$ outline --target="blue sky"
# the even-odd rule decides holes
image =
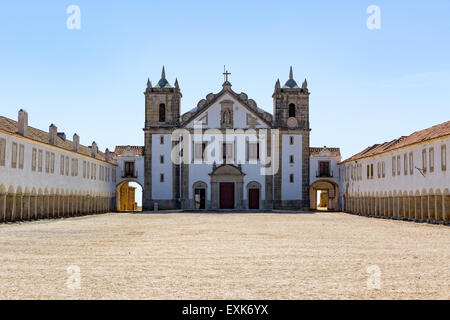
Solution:
[[[183,94],[182,112],[189,110],[210,92],[221,91],[223,64],[229,69],[234,91],[245,92],[263,109],[272,112],[272,92],[277,77],[283,83],[287,80],[290,64],[294,69],[295,80],[300,83],[307,77],[311,93],[310,100],[311,146],[339,146],[344,159],[369,145],[393,139],[450,119],[450,0],[419,1],[179,1],[18,1],[4,2],[0,8],[0,114],[15,119],[19,108],[29,111],[30,125],[46,130],[52,121],[70,137],[76,132],[81,136],[81,143],[89,145],[94,139],[101,149],[121,144],[143,144],[144,104],[143,94],[148,76],[154,84],[160,77],[162,64],[166,66],[166,76],[172,84],[177,76]],[[74,4],[81,8],[81,30],[70,30],[66,28],[67,7]],[[366,26],[368,5],[378,5],[381,10],[381,30],[369,30]]]

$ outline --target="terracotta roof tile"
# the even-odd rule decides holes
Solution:
[[[397,139],[387,142],[380,144],[376,144],[372,146],[367,148],[362,151],[343,161],[342,163],[358,160],[364,158],[370,157],[405,147],[434,139],[445,136],[450,135],[450,120],[441,124],[436,125],[432,127],[419,131],[417,131],[408,136],[403,136]]]
[[[26,138],[43,143],[49,144],[49,133],[32,127],[28,126]],[[8,118],[0,116],[0,130],[3,130],[12,134],[18,134],[18,122]],[[68,140],[64,140],[57,136],[55,146],[73,152],[73,145],[72,141]],[[79,153],[83,155],[91,157],[91,148],[80,144],[79,147]],[[106,160],[105,153],[98,151],[96,159],[104,161]]]
[[[125,153],[126,152],[132,152],[137,156],[143,156],[144,154],[144,147],[142,146],[132,146],[128,145],[126,146],[116,146],[114,151],[114,155],[117,156],[119,156]]]

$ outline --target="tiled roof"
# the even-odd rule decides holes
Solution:
[[[26,138],[43,143],[50,145],[49,142],[49,133],[32,127],[28,125]],[[12,134],[18,134],[18,122],[8,118],[0,116],[0,130],[3,130]],[[68,140],[64,140],[57,136],[56,141],[54,146],[73,152],[73,145],[72,141]],[[78,153],[87,156],[92,157],[91,152],[91,148],[80,144]],[[98,160],[105,161],[106,158],[103,152],[98,151],[96,158]]]
[[[353,161],[364,158],[370,157],[391,151],[404,147],[420,143],[441,137],[445,136],[450,135],[450,120],[441,124],[436,125],[430,128],[415,132],[408,136],[403,136],[397,139],[395,139],[389,142],[385,142],[381,144],[376,144],[365,149],[361,152],[349,158],[342,162],[343,163]]]
[[[128,145],[126,146],[116,146],[114,151],[114,155],[117,156],[119,156],[125,153],[126,152],[131,152],[135,154],[133,155],[139,156],[143,156],[144,154],[144,147],[140,146],[132,146]]]

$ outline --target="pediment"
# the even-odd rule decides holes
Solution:
[[[219,175],[224,176],[222,175],[231,176],[240,176],[245,175],[241,170],[240,168],[233,165],[228,164],[224,164],[212,170],[214,171],[208,175]]]
[[[209,93],[205,99],[200,100],[196,108],[184,113],[181,118],[181,127],[186,127],[193,124],[194,121],[202,124],[203,125],[208,125],[208,117],[208,110],[213,107],[217,107],[218,103],[224,105],[237,105],[243,107],[246,111],[243,121],[245,121],[245,125],[250,128],[258,126],[262,126],[270,128],[272,127],[273,117],[271,114],[259,108],[254,100],[248,98],[247,94],[243,93],[237,94],[229,88],[225,88],[217,94]]]

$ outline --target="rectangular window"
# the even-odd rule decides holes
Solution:
[[[38,150],[38,172],[42,172],[43,166],[43,152],[42,150]]]
[[[36,166],[37,156],[37,152],[36,148],[33,148],[32,151],[32,163],[31,165],[32,171],[36,171]]]
[[[289,161],[292,165],[294,162],[294,156],[292,155],[290,155],[289,160]]]
[[[0,166],[5,166],[6,150],[6,139],[2,138],[0,138]]]
[[[290,145],[294,145],[294,137],[292,136],[290,136]]]
[[[446,149],[446,145],[442,145],[441,148],[441,165],[442,171],[446,171],[446,162],[447,158]]]
[[[17,168],[17,143],[12,143],[12,151],[11,164],[11,168]]]
[[[248,145],[248,158],[250,161],[253,160],[259,160],[259,143],[257,142],[249,142]],[[292,161],[291,163],[293,163]]]
[[[294,183],[294,174],[290,174],[289,178],[290,182],[290,183]]]
[[[62,154],[60,157],[60,175],[64,175],[64,157]]]
[[[374,175],[374,166],[375,165],[371,164],[371,179],[373,179]]]
[[[427,171],[427,158],[426,149],[423,149],[422,152],[422,169],[424,173]]]
[[[400,155],[398,155],[397,158],[397,175],[400,176],[401,174],[401,162]]]
[[[19,169],[23,169],[24,167],[24,145],[19,145]]]
[[[55,153],[52,152],[50,156],[51,158],[50,170],[51,174],[54,174],[55,168]]]
[[[163,164],[164,162],[164,155],[160,155],[160,163]]]
[[[50,152],[48,151],[46,151],[45,156],[45,172],[48,173],[50,172]]]
[[[371,166],[367,165],[367,179],[370,179],[370,167]]]
[[[97,165],[95,164],[93,164],[93,179],[96,180],[97,180]]]
[[[404,175],[408,175],[408,158],[406,152],[404,155]]]
[[[413,175],[414,173],[414,165],[413,152],[410,152],[409,155],[409,167],[410,175]]]
[[[194,143],[194,160],[201,160],[203,159],[202,150],[202,143]]]
[[[330,162],[328,161],[319,161],[319,176],[322,177],[330,177]],[[352,166],[352,174],[354,180],[356,178],[355,171],[355,166]]]
[[[164,182],[164,174],[161,173],[160,176],[160,182]]]
[[[395,176],[396,170],[396,162],[395,157],[396,156],[392,157],[392,176]]]
[[[124,164],[124,177],[135,177],[135,162],[133,161],[125,161]]]
[[[70,170],[69,165],[69,157],[66,156],[65,159],[65,175],[68,176],[69,174],[69,168]]]
[[[383,160],[382,165],[382,176],[384,179],[386,174],[385,173],[385,163]]]
[[[233,155],[233,144],[231,143],[223,143],[222,148],[222,155],[223,161],[228,163],[232,162],[234,158]]]
[[[87,171],[86,178],[89,179],[90,179],[91,173],[90,174],[91,167],[89,162],[87,162]]]
[[[434,148],[430,148],[429,151],[429,164],[430,172],[434,172]]]
[[[381,176],[381,167],[380,162],[377,162],[377,174],[378,180]]]
[[[164,144],[164,136],[162,135],[160,135],[160,144]]]
[[[83,161],[83,178],[86,178],[86,161]]]

